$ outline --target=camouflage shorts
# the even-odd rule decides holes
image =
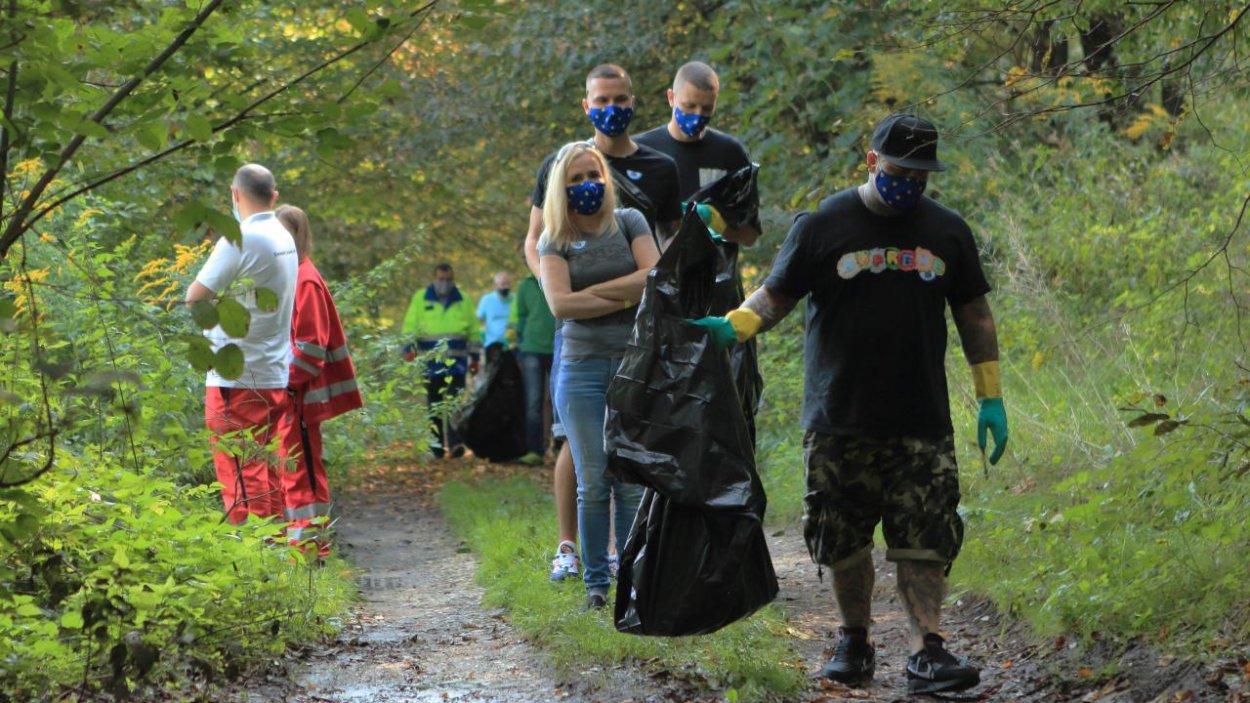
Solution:
[[[882,522],[888,560],[918,560],[943,562],[949,567],[959,552],[963,537],[963,524],[957,509],[961,497],[952,436],[935,439],[850,437],[808,432],[803,437],[807,492],[804,498],[804,537],[814,562],[830,567],[871,546],[876,523]]]

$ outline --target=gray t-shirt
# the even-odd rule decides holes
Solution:
[[[637,236],[651,236],[643,214],[631,207],[615,210],[615,226],[606,234],[585,234],[564,252],[551,245],[539,246],[539,256],[553,255],[563,257],[568,263],[572,291],[579,291],[598,283],[621,277],[637,271],[637,264],[632,252],[631,243]],[[596,318],[562,321],[563,338],[561,356],[567,359],[614,357],[623,356],[635,319],[637,310],[636,306]]]

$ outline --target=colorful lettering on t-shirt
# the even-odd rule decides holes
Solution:
[[[847,252],[838,261],[837,272],[840,277],[849,280],[865,270],[877,274],[887,271],[917,272],[920,278],[925,281],[931,281],[944,274],[946,269],[944,261],[926,249],[919,247],[915,249],[900,249],[893,247]]]

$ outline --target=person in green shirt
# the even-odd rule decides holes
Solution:
[[[531,465],[541,465],[547,442],[547,426],[544,421],[550,403],[549,382],[553,353],[553,339],[556,322],[549,308],[538,281],[532,274],[521,282],[513,299],[510,326],[515,333],[525,393],[527,453],[519,461]]]

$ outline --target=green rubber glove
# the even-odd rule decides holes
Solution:
[[[722,233],[726,228],[726,224],[723,218],[717,210],[709,204],[705,203],[699,203],[696,207],[696,212],[700,218],[707,227],[712,238],[717,241],[723,241]]]
[[[994,442],[994,450],[989,459],[990,465],[995,465],[1000,459],[1005,450],[1009,435],[1007,418],[1002,397],[980,398],[977,422],[977,434],[978,444],[983,454],[987,446],[987,432],[992,435]]]
[[[724,317],[712,316],[688,321],[694,325],[705,327],[714,345],[718,350],[726,348],[735,342],[737,338],[737,333],[729,320]]]

